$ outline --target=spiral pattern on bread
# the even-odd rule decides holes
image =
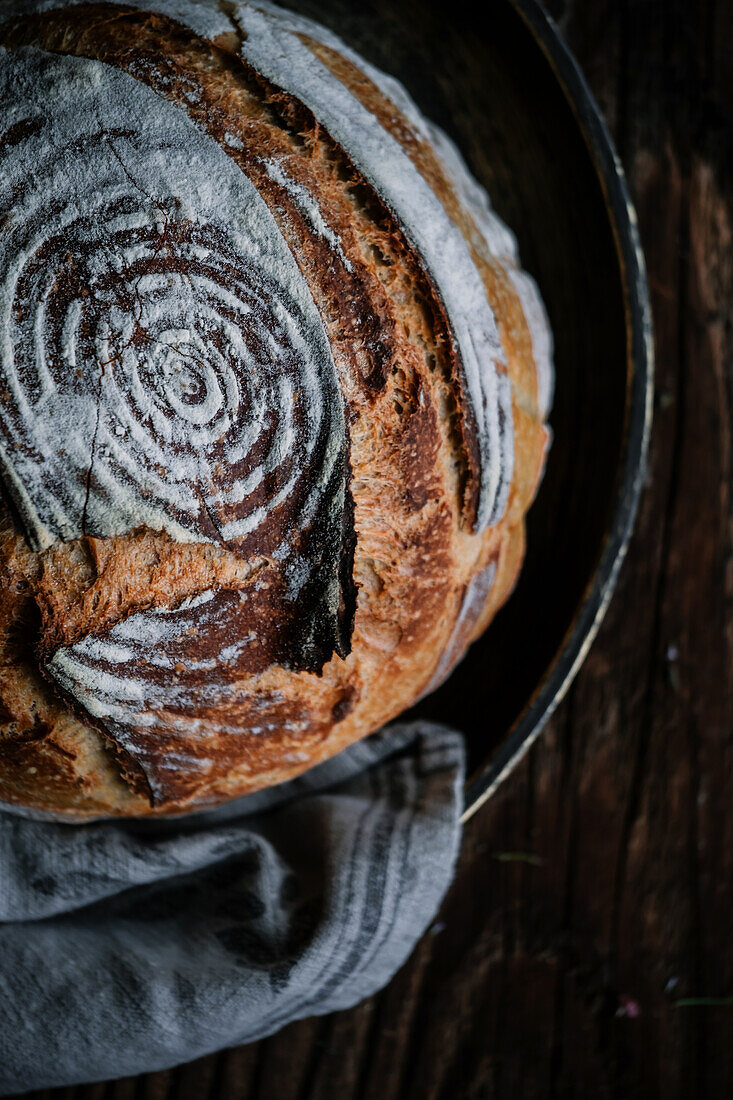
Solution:
[[[74,814],[179,812],[286,778],[373,729],[444,678],[509,592],[521,561],[524,517],[541,474],[551,387],[551,342],[536,287],[519,267],[516,247],[450,144],[425,123],[401,87],[373,69],[322,28],[270,6],[136,0],[130,3],[0,3],[0,331],[0,471],[6,499],[0,559],[9,587],[0,608],[0,799]],[[17,648],[18,625],[37,618],[32,653]],[[50,780],[21,778],[21,757]]]
[[[322,322],[268,209],[248,180],[217,146],[202,148],[201,136],[185,117],[142,87],[115,71],[101,75],[99,63],[27,54],[23,68],[29,99],[7,112],[0,163],[6,194],[0,263],[7,274],[0,293],[5,389],[1,434],[4,472],[37,549],[85,535],[114,536],[143,525],[186,541],[214,540],[236,547],[288,554],[287,539],[262,538],[264,529],[304,529],[343,501],[345,439],[342,400]],[[30,112],[31,91],[55,101],[52,121]],[[19,99],[14,68],[5,67],[0,93],[4,103]]]

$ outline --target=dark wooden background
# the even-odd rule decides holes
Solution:
[[[385,992],[349,1012],[299,1023],[266,1041],[146,1078],[32,1094],[45,1100],[458,1100],[497,1097],[721,1097],[733,1095],[733,520],[731,493],[733,382],[733,3],[729,0],[552,0],[548,5],[574,51],[611,126],[636,202],[649,271],[657,344],[657,392],[649,474],[633,543],[607,620],[579,677],[540,742],[492,802],[468,824],[457,877],[435,926]]]

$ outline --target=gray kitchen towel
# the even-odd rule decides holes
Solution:
[[[113,1078],[169,1067],[218,1049],[262,1038],[295,1019],[348,1008],[380,989],[401,966],[432,919],[451,880],[460,837],[464,751],[461,735],[443,727],[419,722],[392,726],[287,784],[239,800],[220,809],[165,822],[99,821],[81,826],[0,814],[0,1094]]]

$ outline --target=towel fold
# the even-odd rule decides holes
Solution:
[[[464,742],[458,733],[426,722],[393,725],[295,780],[209,811],[165,821],[102,821],[73,826],[0,813],[0,1094],[94,1081],[163,1069],[217,1050],[266,1037],[293,1020],[350,1007],[382,988],[407,958],[437,910],[451,880],[459,844],[464,768]]]

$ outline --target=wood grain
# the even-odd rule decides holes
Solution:
[[[731,502],[733,374],[733,8],[730,0],[554,0],[548,5],[574,50],[611,125],[636,202],[649,270],[657,345],[657,396],[648,481],[631,550],[605,625],[570,694],[529,758],[467,827],[459,872],[437,923],[386,991],[350,1012],[300,1023],[261,1043],[138,1080],[32,1094],[39,1100],[181,1100],[188,1097],[234,1100],[383,1100],[515,1097],[724,1097],[733,1088],[733,890],[733,816],[730,810],[733,769],[733,516]]]

